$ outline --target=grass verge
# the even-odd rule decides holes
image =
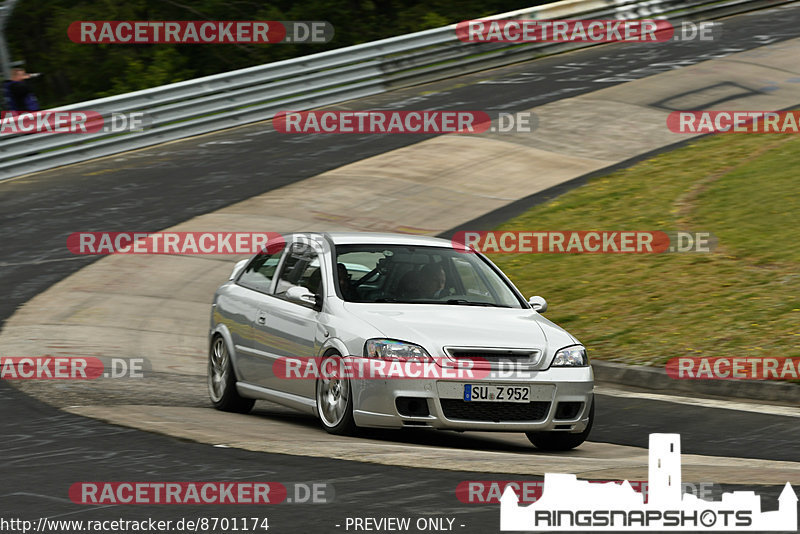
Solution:
[[[610,361],[656,365],[676,356],[796,356],[800,354],[800,221],[800,136],[730,135],[712,136],[586,184],[501,225],[497,230],[668,230],[711,231],[719,240],[719,247],[712,254],[592,255],[568,254],[496,254],[491,257],[526,295],[544,295],[550,306],[546,316],[570,331],[586,345],[592,357]]]

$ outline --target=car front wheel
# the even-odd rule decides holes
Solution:
[[[317,414],[323,426],[327,432],[337,435],[354,435],[357,429],[354,421],[352,391],[349,379],[345,377],[337,377],[321,376],[316,383],[316,396]],[[339,369],[338,361],[333,365],[328,366],[324,363],[330,359],[342,359],[338,354],[330,354],[323,359],[320,369]]]
[[[547,451],[564,451],[572,449],[582,444],[588,437],[592,428],[595,415],[595,400],[593,399],[589,414],[589,420],[587,426],[582,432],[578,433],[559,432],[555,431],[549,432],[527,432],[526,435],[533,445],[542,450]]]

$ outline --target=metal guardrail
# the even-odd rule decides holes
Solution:
[[[142,132],[117,133],[0,135],[0,180],[12,177],[272,118],[278,111],[311,109],[377,94],[393,89],[447,78],[453,75],[469,73],[531,59],[539,56],[595,45],[591,43],[463,43],[456,36],[456,24],[258,66],[56,108],[62,111],[92,110],[107,118],[113,113],[146,112],[150,127]],[[658,18],[672,20],[705,20],[788,3],[795,0],[565,0],[558,2],[491,16],[483,19],[629,19]]]

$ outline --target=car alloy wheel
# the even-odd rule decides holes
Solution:
[[[254,405],[255,400],[241,397],[236,390],[236,380],[230,356],[224,338],[218,335],[212,341],[207,370],[209,395],[215,408],[224,411],[243,413],[248,413]]]
[[[329,433],[342,435],[353,434],[356,429],[353,417],[353,406],[352,391],[349,379],[345,377],[323,376],[316,380],[316,401],[318,415],[324,427]],[[319,369],[326,369],[325,360],[333,358],[340,359],[339,354],[331,354],[324,359]],[[339,365],[334,365],[329,368],[337,369]]]

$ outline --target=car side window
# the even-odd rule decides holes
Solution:
[[[305,287],[314,294],[322,294],[322,280],[319,257],[316,251],[310,246],[294,243],[290,249],[281,271],[276,290],[275,295],[282,298],[288,289],[295,286]]]
[[[281,251],[273,254],[265,253],[258,254],[247,266],[237,281],[239,285],[261,292],[268,293],[270,287],[281,256]]]

